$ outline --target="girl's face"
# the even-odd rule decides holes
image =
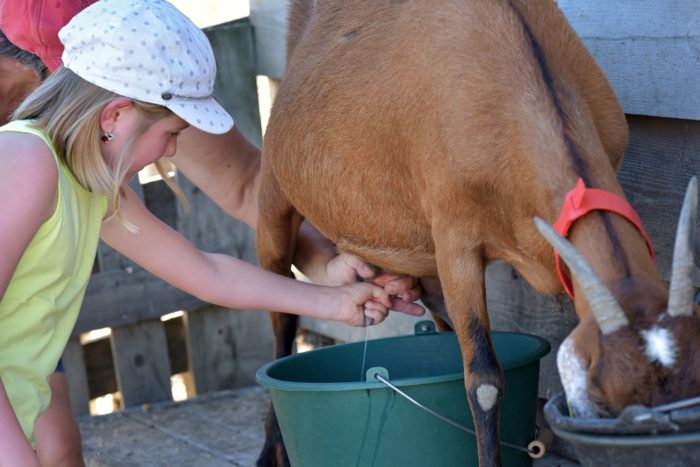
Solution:
[[[136,137],[129,154],[132,161],[128,171],[127,180],[146,166],[164,157],[171,157],[175,155],[177,147],[177,135],[189,126],[184,120],[174,114],[160,119],[153,123],[148,122],[144,116],[133,105],[120,110],[113,130],[114,140],[105,143],[101,143],[102,151],[105,158],[113,160],[121,155],[124,148],[131,137],[142,130],[143,125],[151,124],[141,135]]]
[[[136,173],[148,165],[158,160],[163,157],[174,157],[177,147],[177,138],[181,132],[189,126],[185,121],[176,115],[172,114],[153,123],[134,143],[132,154],[132,162],[129,171],[130,176]]]

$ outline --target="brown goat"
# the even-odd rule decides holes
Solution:
[[[581,178],[585,185],[625,196],[615,176],[627,144],[627,123],[608,82],[553,0],[512,0],[432,1],[292,0],[289,22],[286,75],[275,102],[264,143],[257,250],[261,265],[279,273],[289,273],[297,229],[304,217],[344,251],[353,253],[389,272],[421,277],[426,290],[425,302],[439,310],[441,297],[462,349],[467,395],[477,431],[480,466],[500,465],[498,413],[504,380],[492,347],[486,306],[484,270],[488,262],[499,259],[510,263],[534,288],[548,295],[562,291],[549,241],[553,241],[572,272],[576,311],[581,321],[559,351],[560,372],[569,399],[577,415],[615,414],[631,403],[653,405],[700,394],[700,360],[694,356],[700,343],[700,310],[692,304],[692,282],[680,286],[671,301],[640,231],[625,218],[607,211],[594,211],[574,222],[569,237],[577,252],[547,227],[558,218],[565,196]],[[289,355],[297,323],[292,316],[273,313],[278,357]],[[268,439],[258,465],[284,465],[284,449],[270,434],[276,423],[273,414],[268,420]],[[686,250],[681,250],[677,285],[692,271],[692,240],[685,239]]]

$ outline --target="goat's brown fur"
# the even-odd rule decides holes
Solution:
[[[491,260],[507,260],[535,288],[547,294],[562,291],[555,272],[552,250],[533,226],[534,215],[554,223],[565,195],[581,176],[588,185],[624,195],[615,175],[627,143],[627,124],[610,85],[554,2],[512,0],[434,1],[293,0],[289,27],[286,75],[275,102],[264,143],[258,247],[261,266],[288,274],[298,225],[304,217],[343,250],[359,256],[389,272],[429,278],[438,276],[448,313],[463,352],[467,393],[477,425],[481,466],[500,464],[496,418],[483,415],[473,398],[477,386],[491,383],[502,393],[502,376],[491,347],[484,286],[484,269]],[[594,212],[576,222],[569,238],[631,314],[640,310],[644,320],[655,319],[664,309],[667,295],[641,236],[629,222],[610,213]],[[683,387],[669,386],[666,394],[652,397],[641,388],[630,392],[629,385],[662,377],[651,371],[633,384],[635,368],[650,366],[636,346],[639,338],[601,336],[580,293],[575,303],[581,322],[575,337],[591,367],[604,360],[609,368],[625,367],[625,373],[592,370],[600,402],[615,412],[631,401],[650,403],[699,392],[697,363],[693,363]],[[279,341],[278,357],[290,352],[292,335],[287,330],[287,342]],[[282,330],[282,315],[272,313],[276,334]],[[260,462],[269,466],[271,452],[269,445]],[[611,353],[605,339],[617,339]]]

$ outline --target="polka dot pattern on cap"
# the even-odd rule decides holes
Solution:
[[[207,132],[221,134],[233,127],[233,119],[213,97],[216,66],[212,48],[204,33],[173,5],[165,0],[101,0],[80,12],[58,33],[64,46],[63,59],[64,65],[85,80],[122,96],[167,107],[191,125]]]

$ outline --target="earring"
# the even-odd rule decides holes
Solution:
[[[103,143],[107,143],[111,141],[115,138],[114,134],[108,131],[102,137],[101,135],[101,140]]]

